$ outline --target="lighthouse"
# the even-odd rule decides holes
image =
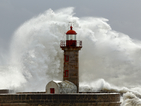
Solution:
[[[79,51],[82,47],[82,41],[76,39],[76,37],[77,33],[74,31],[72,26],[70,26],[70,30],[66,32],[66,40],[62,41],[64,40],[61,41],[60,46],[64,52],[64,62],[63,75],[63,79],[64,81],[67,80],[73,83],[77,86],[77,92],[79,92]]]
[[[74,31],[72,26],[70,26],[70,30],[66,32],[66,40],[61,40],[60,45],[60,46],[64,52],[64,59],[63,76],[63,81],[57,81],[53,80],[49,82],[46,86],[46,93],[51,94],[59,94],[74,93],[78,93],[79,91],[79,51],[82,47],[82,41],[76,39],[76,37],[77,33]]]

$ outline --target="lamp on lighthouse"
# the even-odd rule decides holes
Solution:
[[[78,34],[74,31],[72,26],[70,26],[70,30],[68,32],[67,30],[66,37],[66,45],[67,47],[71,46],[75,47],[76,45],[76,34]]]

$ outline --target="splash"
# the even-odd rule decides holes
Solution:
[[[135,106],[140,104],[140,95],[140,91],[137,91],[137,89],[132,90],[127,88],[136,87],[140,87],[141,79],[140,81],[141,69],[140,65],[141,61],[140,53],[141,55],[141,45],[140,41],[136,41],[132,39],[128,36],[124,34],[115,31],[111,29],[110,25],[107,24],[108,19],[101,18],[89,17],[79,18],[75,16],[74,17],[73,8],[67,8],[55,11],[50,9],[43,13],[29,20],[19,27],[15,33],[12,40],[10,54],[9,62],[9,66],[4,67],[4,66],[0,68],[0,84],[1,82],[0,88],[5,88],[14,89],[18,91],[44,91],[47,83],[51,80],[62,80],[63,60],[63,52],[60,48],[60,40],[65,40],[65,33],[69,28],[69,22],[73,23],[74,30],[78,33],[76,38],[83,41],[83,47],[80,52],[79,70],[80,70],[80,87],[82,91],[94,91],[107,90],[119,92],[125,94],[123,97],[123,105],[127,106],[127,104],[134,104]],[[125,85],[126,87],[121,88]],[[115,87],[115,85],[119,87]],[[135,101],[134,103],[131,101]]]

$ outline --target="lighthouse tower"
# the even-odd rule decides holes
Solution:
[[[61,41],[60,47],[61,47],[63,51],[64,49],[64,65],[63,76],[63,80],[67,80],[73,83],[77,86],[77,92],[79,92],[79,51],[82,47],[82,41],[80,41],[76,40],[76,34],[78,34],[74,31],[72,26],[70,26],[70,30],[68,31],[67,31],[66,35],[66,39],[65,41]]]

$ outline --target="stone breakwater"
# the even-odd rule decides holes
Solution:
[[[0,97],[0,106],[120,106],[120,94],[116,93],[86,93],[68,94],[53,94],[35,93],[21,93],[19,94],[1,94]]]

